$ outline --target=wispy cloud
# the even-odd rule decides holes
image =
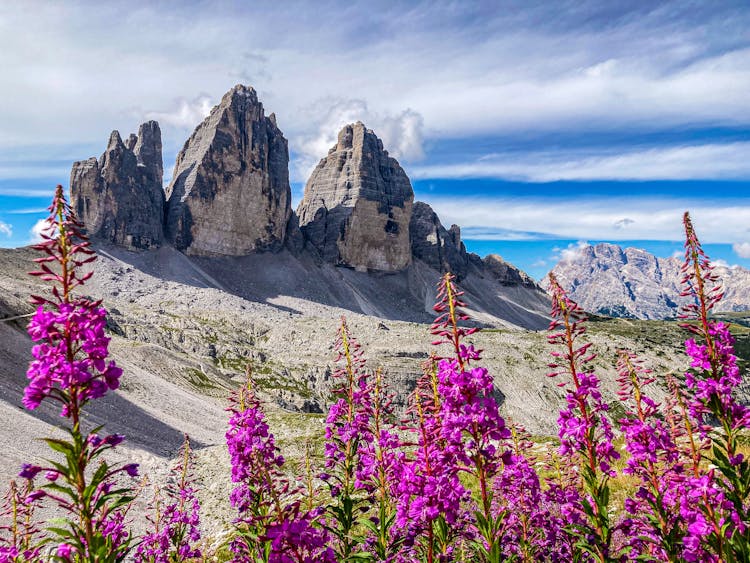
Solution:
[[[462,238],[466,239],[479,240],[512,241],[550,240],[556,238],[553,234],[532,231],[516,230],[496,227],[478,226],[466,226],[461,229]]]
[[[397,114],[373,112],[364,100],[356,99],[348,100],[321,100],[309,107],[306,111],[311,123],[317,124],[315,130],[308,134],[303,134],[293,140],[297,153],[292,175],[293,180],[305,181],[319,161],[336,142],[338,133],[343,126],[360,120],[381,138],[385,148],[392,156],[405,162],[417,161],[424,157],[423,140],[423,117],[413,110],[407,109]]]
[[[553,152],[493,155],[489,155],[473,162],[410,167],[410,172],[413,177],[421,179],[461,178],[497,178],[535,182],[547,182],[565,180],[680,180],[707,179],[750,179],[750,142],[737,142],[733,143],[653,148],[590,156],[577,151],[559,151]]]
[[[732,5],[684,8],[679,1],[625,6],[618,3],[577,2],[564,5],[528,2],[520,10],[499,10],[490,3],[419,2],[405,5],[386,1],[374,11],[366,2],[329,2],[312,5],[289,3],[271,9],[256,5],[199,3],[180,13],[161,3],[140,3],[124,17],[119,9],[103,5],[41,3],[3,6],[0,29],[6,48],[0,54],[5,80],[5,103],[0,109],[0,146],[38,142],[42,136],[64,139],[73,132],[88,142],[101,142],[111,129],[134,131],[139,118],[127,108],[140,107],[145,115],[157,116],[181,130],[165,131],[168,145],[184,142],[182,128],[199,123],[208,98],[215,102],[236,80],[253,81],[268,110],[277,112],[282,129],[293,139],[315,138],[320,122],[311,122],[303,109],[314,103],[344,99],[364,101],[373,114],[397,117],[409,109],[423,118],[425,138],[464,137],[481,134],[513,134],[524,131],[649,129],[710,123],[747,125],[750,121],[750,43],[745,32],[750,22],[748,11]],[[304,154],[303,146],[291,147]]]
[[[572,243],[563,248],[556,247],[552,249],[554,258],[556,262],[574,262],[580,259],[583,255],[584,251],[591,246],[587,241],[579,241],[574,244]]]
[[[613,198],[538,199],[531,197],[523,199],[505,198],[436,197],[426,198],[445,224],[456,223],[466,228],[497,229],[526,232],[529,225],[536,226],[549,237],[578,240],[682,240],[682,215],[686,209],[690,211],[702,242],[736,243],[746,241],[750,219],[750,205],[737,202],[722,205],[709,201],[645,198]],[[618,228],[617,224],[624,216],[634,221],[625,229]]]
[[[733,244],[733,251],[741,258],[750,259],[750,242],[742,242]]]
[[[54,185],[51,185],[50,189],[8,185],[0,185],[0,196],[23,197],[33,198],[34,197],[48,197],[51,199],[54,194]]]
[[[42,178],[47,178],[58,181],[63,178],[67,179],[70,174],[70,165],[61,165],[57,164],[51,165],[43,161],[12,164],[0,164],[0,180],[22,180]]]
[[[34,244],[42,241],[43,240],[41,236],[44,233],[50,231],[52,227],[46,219],[38,219],[34,224],[29,231],[30,238],[27,244]]]
[[[191,100],[183,98],[179,98],[173,101],[171,109],[160,111],[147,111],[143,112],[144,119],[158,121],[162,124],[166,124],[179,128],[188,129],[192,129],[206,117],[207,117],[214,105],[210,96],[203,94]]]
[[[0,234],[3,234],[8,237],[12,237],[13,233],[13,229],[11,224],[4,222],[0,220]]]
[[[30,215],[43,213],[47,212],[47,208],[43,207],[38,207],[36,208],[25,208],[13,209],[6,212],[6,213],[14,215]],[[45,196],[47,193],[45,191]]]

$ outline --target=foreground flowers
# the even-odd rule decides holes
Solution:
[[[750,427],[750,409],[736,400],[735,389],[743,382],[728,326],[710,318],[722,291],[686,214],[686,252],[683,273],[684,296],[692,299],[683,311],[689,369],[682,378],[658,376],[630,351],[618,352],[621,416],[615,419],[593,368],[591,344],[586,341],[586,315],[551,275],[553,373],[565,396],[558,422],[559,450],[546,456],[523,429],[501,417],[493,376],[481,363],[482,354],[470,340],[474,332],[452,275],[443,275],[438,288],[437,318],[432,327],[437,352],[423,365],[423,373],[409,399],[406,421],[397,422],[383,369],[370,369],[346,321],[342,319],[335,344],[338,353],[320,467],[316,467],[309,447],[302,479],[294,477],[274,438],[248,368],[247,381],[230,399],[226,437],[233,486],[229,501],[236,512],[228,540],[217,552],[202,542],[198,483],[192,477],[194,453],[187,437],[167,486],[155,493],[149,531],[135,538],[127,527],[137,465],[110,466],[106,453],[121,444],[125,437],[81,428],[84,406],[118,388],[122,371],[108,356],[106,313],[100,303],[77,295],[90,274],[82,271],[95,258],[58,186],[44,238],[37,276],[51,283],[50,295],[32,297],[38,308],[28,327],[34,345],[23,402],[32,411],[47,401],[58,404],[69,438],[46,440],[53,459],[43,465],[25,464],[6,496],[0,523],[0,563],[44,561],[106,563],[132,558],[145,563],[204,561],[220,556],[237,563],[436,562],[498,563],[502,561],[545,562],[683,561],[730,562],[750,561],[750,465],[741,448],[742,433]],[[64,517],[44,531],[36,520],[35,511],[46,502]],[[623,504],[614,504],[610,490],[627,479]],[[659,385],[671,391],[667,399],[657,403],[649,393]],[[616,440],[622,440],[625,459],[620,461]]]
[[[63,455],[63,461],[50,461],[48,466],[25,464],[18,476],[32,480],[41,473],[47,482],[24,499],[29,505],[46,499],[56,505],[65,517],[64,523],[50,528],[42,544],[56,543],[55,558],[59,561],[112,562],[124,560],[132,540],[125,526],[125,514],[133,496],[131,489],[123,481],[138,475],[137,464],[112,466],[101,456],[122,442],[125,437],[118,435],[101,435],[101,426],[87,433],[81,426],[82,412],[86,404],[117,388],[122,371],[108,357],[109,338],[104,333],[106,312],[98,303],[75,293],[93,273],[83,273],[82,267],[94,260],[95,256],[63,194],[62,186],[58,186],[42,236],[43,242],[33,247],[47,255],[36,260],[40,269],[31,274],[51,283],[50,296],[31,296],[38,308],[28,327],[29,336],[36,343],[32,350],[33,360],[28,371],[29,384],[25,391],[23,403],[28,409],[35,409],[46,399],[61,404],[61,416],[67,419],[67,439],[45,439],[52,452]]]

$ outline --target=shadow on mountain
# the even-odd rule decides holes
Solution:
[[[440,273],[417,259],[403,271],[394,273],[364,272],[328,264],[307,250],[297,255],[287,251],[258,253],[239,257],[189,257],[168,246],[150,251],[134,252],[111,246],[96,247],[104,259],[114,260],[126,273],[131,268],[160,279],[200,288],[215,288],[253,302],[265,303],[292,314],[302,314],[306,302],[391,320],[428,323],[434,319],[433,305]],[[548,323],[548,299],[544,293],[521,286],[503,285],[479,268],[471,266],[460,284],[469,313],[477,324],[485,326],[516,326],[532,330],[545,329]]]
[[[184,435],[182,431],[163,422],[129,399],[122,392],[115,392],[90,403],[86,407],[84,417],[84,425],[89,429],[105,424],[104,433],[117,433],[125,435],[129,446],[137,447],[159,456],[173,456],[183,443]],[[0,348],[0,400],[21,410],[25,410],[21,401],[27,381],[25,373],[31,357],[30,353],[32,342],[25,334],[10,325],[0,322],[0,338],[7,344]],[[59,404],[50,400],[45,400],[36,411],[24,411],[34,418],[56,427],[62,426],[63,420],[59,414]],[[205,447],[202,442],[190,439],[196,448]],[[12,421],[5,421],[6,425]]]

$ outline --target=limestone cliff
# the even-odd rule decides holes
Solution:
[[[167,190],[166,232],[169,239],[178,249],[192,255],[217,256],[237,256],[263,250],[277,250],[283,246],[291,213],[287,141],[277,126],[274,113],[267,117],[253,87],[238,85],[223,96],[221,101],[197,128],[178,155],[172,180]]]
[[[150,121],[141,125],[137,135],[130,135],[127,144],[122,141],[119,132],[113,130],[106,150],[98,160],[94,158],[74,163],[70,178],[71,201],[78,216],[83,222],[89,235],[95,239],[104,240],[132,249],[148,249],[160,246],[163,240],[163,221],[165,198],[162,184],[163,172],[161,134],[158,123]]]
[[[306,185],[304,196],[297,210],[300,226],[307,241],[330,263],[352,267],[359,270],[372,270],[393,272],[405,269],[411,263],[411,249],[409,231],[413,200],[413,193],[410,181],[397,161],[389,156],[380,139],[360,122],[343,127],[337,143],[319,163]]]
[[[469,262],[469,257],[464,244],[460,238],[460,228],[456,225],[452,225],[449,231],[444,228],[438,216],[428,204],[419,201],[414,203],[410,226],[411,248],[414,257],[421,260],[433,268],[441,272],[449,271],[457,276],[459,280],[466,274]]]

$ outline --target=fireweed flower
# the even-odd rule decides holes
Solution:
[[[458,534],[473,545],[479,555],[494,561],[501,553],[497,542],[500,523],[491,512],[492,480],[512,458],[499,444],[511,435],[500,415],[494,395],[494,382],[486,369],[471,365],[482,357],[480,351],[462,341],[478,329],[461,326],[469,317],[462,310],[465,305],[450,273],[441,278],[438,290],[438,302],[434,308],[438,315],[430,331],[437,337],[433,345],[450,345],[452,356],[429,362],[414,394],[413,409],[418,437],[413,460],[403,465],[397,523],[407,531],[407,544],[412,543],[417,536],[424,538],[420,547],[426,561],[449,556],[453,532],[447,533],[451,527],[462,529]],[[475,500],[462,485],[458,475],[464,471],[478,482],[479,496]]]
[[[688,392],[686,424],[689,432],[691,420],[704,438],[710,431],[709,425],[715,420],[720,429],[712,443],[712,462],[718,470],[703,471],[696,462],[688,485],[689,495],[683,499],[683,512],[688,524],[688,536],[685,540],[686,560],[695,560],[697,550],[709,547],[719,560],[744,560],[750,557],[748,498],[750,491],[750,465],[739,451],[738,433],[750,426],[750,408],[737,402],[733,394],[741,379],[733,347],[734,341],[726,325],[709,319],[710,312],[723,296],[723,291],[709,259],[703,251],[687,211],[683,221],[686,235],[685,258],[682,268],[682,296],[692,299],[682,308],[681,317],[687,321],[682,325],[695,336],[686,340],[685,347],[692,366],[684,378]],[[694,459],[698,457],[693,445]],[[700,507],[700,513],[691,507]]]
[[[337,353],[336,362],[338,366],[333,375],[333,402],[326,417],[325,472],[320,477],[328,486],[332,498],[325,517],[331,522],[332,533],[337,537],[337,553],[340,559],[345,560],[361,549],[365,539],[355,532],[372,502],[373,483],[378,467],[374,456],[379,448],[372,424],[374,413],[373,385],[366,369],[361,346],[351,335],[346,320],[342,317],[334,347]]]
[[[500,521],[498,544],[502,546],[502,554],[505,559],[527,562],[546,561],[570,561],[571,555],[565,543],[560,541],[564,526],[553,514],[550,509],[552,505],[543,491],[539,476],[533,466],[536,460],[531,450],[532,445],[523,429],[519,427],[512,429],[513,446],[511,461],[493,483],[492,508],[492,515]],[[551,491],[554,487],[548,486],[547,491]]]
[[[394,525],[396,516],[396,507],[394,501],[402,467],[405,457],[400,439],[393,424],[392,398],[383,380],[382,370],[378,369],[375,374],[375,380],[372,390],[372,415],[370,419],[369,432],[374,438],[370,441],[363,441],[359,448],[359,466],[356,472],[356,487],[366,492],[371,498],[375,511],[370,511],[368,519],[361,519],[361,524],[367,529],[362,550],[367,553],[376,561],[392,561],[401,553],[403,538]]]
[[[0,512],[4,522],[0,524],[0,563],[18,563],[36,560],[40,554],[40,536],[38,526],[34,519],[35,499],[35,491],[32,479],[27,479],[25,485],[20,489],[15,481],[11,481]]]
[[[259,401],[253,392],[248,367],[248,383],[232,398],[228,409],[230,417],[226,440],[231,462],[232,480],[236,485],[230,496],[230,503],[238,510],[238,517],[235,521],[237,532],[230,545],[236,563],[314,563],[336,563],[329,535],[319,524],[319,510],[301,511],[300,492],[293,489],[281,471],[284,461],[271,434]]]
[[[201,538],[199,527],[200,523],[200,504],[196,497],[191,472],[194,457],[187,434],[179,456],[180,462],[172,468],[171,482],[166,491],[166,499],[160,498],[160,491],[156,491],[154,503],[155,515],[149,518],[155,528],[143,537],[136,551],[136,561],[146,563],[171,563],[193,558],[199,558],[203,555],[196,545]],[[166,500],[166,507],[161,509]]]
[[[686,530],[686,525],[681,513],[681,499],[685,496],[687,483],[682,455],[676,441],[676,437],[668,422],[660,417],[659,405],[643,392],[655,380],[633,353],[620,350],[618,364],[620,398],[628,410],[625,418],[620,419],[620,427],[624,437],[626,448],[630,456],[622,473],[639,478],[640,482],[633,497],[626,499],[625,508],[629,515],[620,525],[626,534],[628,545],[632,548],[631,556],[657,557],[661,561],[682,561],[682,545]]]
[[[564,291],[553,274],[549,275],[552,299],[552,319],[548,339],[551,344],[561,345],[563,352],[552,352],[555,361],[549,365],[554,371],[548,375],[552,377],[565,375],[568,379],[558,384],[566,390],[566,408],[560,412],[558,434],[561,442],[560,453],[570,457],[580,464],[581,479],[586,495],[580,507],[589,525],[576,531],[585,539],[580,546],[598,561],[602,563],[610,560],[611,554],[612,529],[609,519],[609,477],[616,475],[611,465],[619,456],[612,443],[613,437],[612,427],[606,414],[609,406],[603,401],[599,388],[599,381],[595,374],[583,371],[583,366],[595,357],[589,351],[590,343],[578,345],[577,341],[585,332],[586,314]]]
[[[46,255],[35,260],[40,270],[31,274],[51,283],[51,296],[31,296],[38,308],[29,325],[28,332],[35,345],[32,350],[33,359],[27,373],[29,380],[23,401],[26,408],[35,409],[48,398],[61,404],[61,415],[69,420],[68,440],[44,439],[53,450],[65,456],[66,463],[51,462],[51,466],[42,468],[25,464],[20,475],[31,476],[43,472],[49,483],[25,497],[30,503],[47,497],[67,514],[67,528],[55,526],[52,539],[61,542],[57,557],[63,561],[71,560],[72,554],[80,560],[105,562],[122,560],[129,550],[129,536],[124,523],[124,514],[133,497],[131,489],[117,484],[120,477],[138,473],[135,464],[113,467],[99,457],[123,440],[115,435],[99,440],[97,429],[88,435],[82,432],[80,423],[82,410],[86,403],[118,388],[121,371],[108,357],[109,338],[105,335],[106,313],[100,303],[74,294],[94,272],[82,273],[81,268],[96,258],[64,196],[62,187],[58,185],[41,242],[33,247]]]

